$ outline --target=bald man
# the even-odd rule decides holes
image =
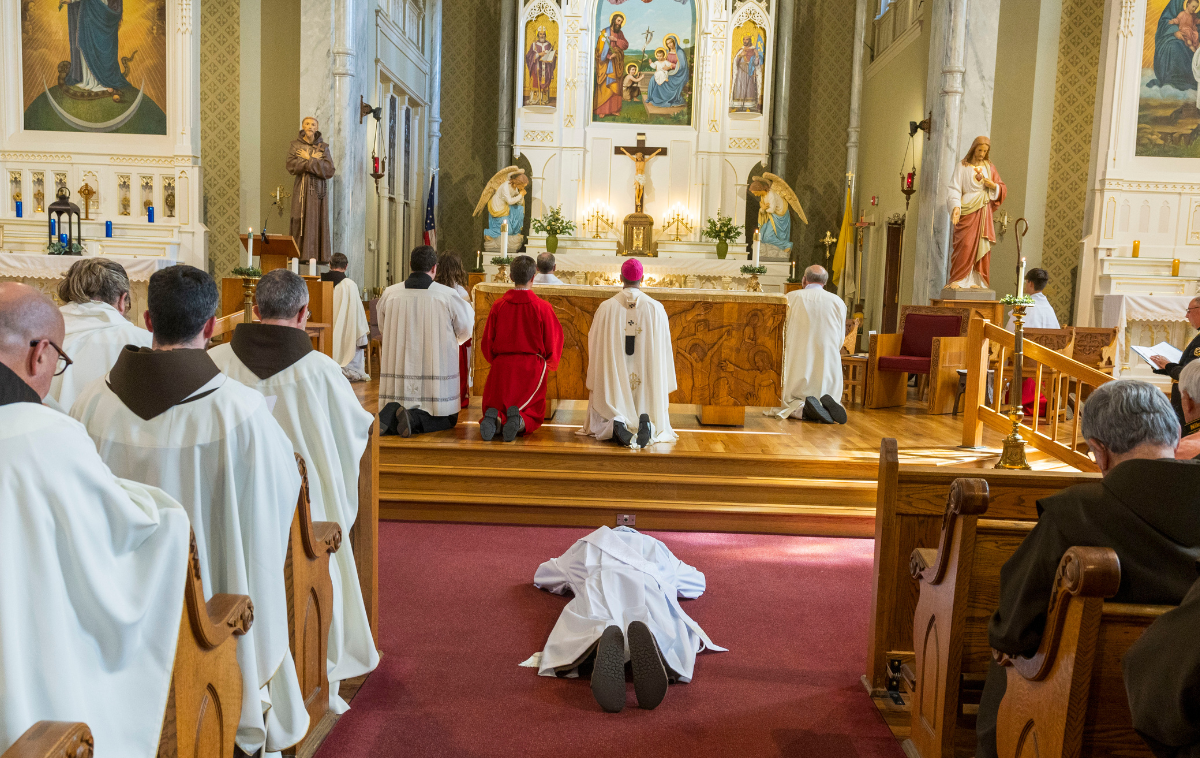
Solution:
[[[843,391],[843,379],[841,365],[841,351],[845,336],[846,306],[840,297],[824,289],[828,279],[828,272],[818,264],[805,269],[802,289],[787,294],[788,323],[785,332],[785,369],[782,398],[784,407],[769,411],[781,418],[800,418],[821,423],[847,423],[847,413],[840,403]]]
[[[85,721],[97,740],[96,756],[153,755],[157,748],[178,636],[189,547],[189,519],[181,506],[160,490],[116,478],[104,464],[82,424],[41,404],[58,367],[66,368],[59,349],[64,333],[64,320],[50,299],[26,285],[0,282],[0,533],[20,548],[0,555],[0,618],[21,619],[21,624],[0,624],[0,752],[4,752],[28,728],[40,720]]]

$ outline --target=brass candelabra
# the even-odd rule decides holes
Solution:
[[[600,229],[602,224],[609,230],[615,232],[617,231],[607,213],[600,206],[596,206],[585,216],[584,223],[584,228],[585,232],[590,225],[593,229],[592,239],[601,239]]]
[[[680,227],[684,228],[688,234],[693,230],[688,221],[690,220],[688,216],[680,210],[676,209],[664,219],[664,224],[663,229],[665,234],[673,225],[675,229],[672,241],[681,241]]]

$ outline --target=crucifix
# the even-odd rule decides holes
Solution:
[[[635,169],[634,185],[635,199],[635,213],[643,213],[643,201],[645,177],[645,165],[648,160],[658,155],[666,155],[668,152],[667,148],[657,148],[651,153],[647,153],[646,137],[645,133],[638,133],[636,145],[624,147],[619,146],[614,149],[614,154],[618,155],[622,154],[634,161]]]

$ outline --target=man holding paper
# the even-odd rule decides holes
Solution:
[[[1172,381],[1171,394],[1171,402],[1181,425],[1185,424],[1180,392],[1178,384],[1181,371],[1186,365],[1200,356],[1200,335],[1197,335],[1182,352],[1181,356],[1174,362],[1161,355],[1153,355],[1148,359],[1155,366],[1154,373],[1171,377]],[[1185,314],[1187,320],[1193,329],[1200,329],[1200,296],[1191,300]]]

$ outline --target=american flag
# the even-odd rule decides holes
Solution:
[[[436,231],[435,208],[436,186],[436,173],[431,175],[430,186],[425,217],[424,236],[424,242],[425,244],[436,248]]]

